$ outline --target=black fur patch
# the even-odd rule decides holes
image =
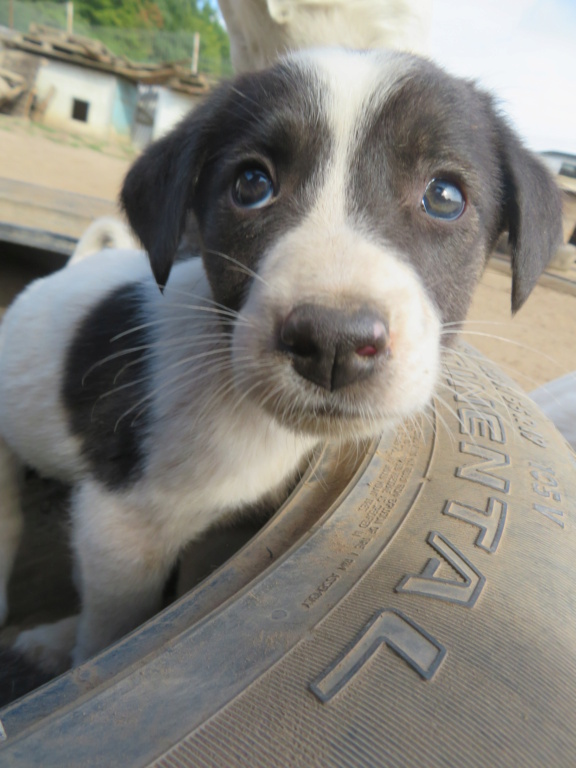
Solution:
[[[384,241],[398,246],[398,254],[410,261],[421,276],[445,321],[462,319],[469,305],[470,295],[487,256],[501,231],[509,229],[513,246],[513,309],[520,307],[553,252],[561,230],[558,194],[550,177],[510,131],[494,109],[491,98],[465,80],[454,79],[430,63],[407,55],[407,72],[394,86],[391,93],[375,91],[358,119],[358,145],[350,160],[348,192],[349,215]],[[262,256],[283,232],[295,227],[311,208],[334,144],[323,109],[325,87],[309,68],[280,64],[269,70],[244,76],[224,85],[168,135],[147,149],[128,173],[121,198],[131,224],[147,249],[156,280],[162,285],[168,277],[187,218],[193,213],[198,223],[198,240],[215,299],[233,309],[240,308]],[[420,208],[426,186],[434,177],[461,184],[468,206],[461,218],[451,222],[434,220]],[[238,172],[255,167],[266,171],[274,181],[275,195],[269,204],[254,210],[234,206],[231,191]]]
[[[390,96],[370,116],[350,166],[351,182],[348,206],[352,216],[369,222],[371,230],[398,247],[398,254],[409,261],[420,275],[445,322],[462,320],[466,314],[477,278],[500,233],[507,229],[521,245],[514,267],[513,310],[517,309],[526,298],[541,271],[553,253],[560,226],[558,198],[554,183],[533,155],[524,148],[495,109],[491,98],[469,82],[451,77],[430,63],[422,62],[419,69],[409,71]],[[462,216],[453,222],[430,218],[420,205],[427,185],[435,177],[457,184],[465,195],[467,206]],[[517,230],[530,236],[518,237]]]
[[[148,252],[155,277],[162,286],[168,277],[180,238],[192,212],[198,224],[198,240],[215,299],[236,310],[241,306],[251,281],[250,270],[255,271],[267,247],[278,239],[279,234],[292,228],[305,216],[314,200],[316,186],[331,150],[332,138],[322,110],[322,87],[309,72],[280,64],[269,70],[242,77],[217,89],[206,102],[192,113],[171,133],[148,148],[129,171],[123,188],[122,201],[131,224]],[[266,207],[255,210],[240,209],[233,204],[231,192],[237,173],[251,167],[264,168],[272,174],[275,188],[274,200]],[[245,264],[246,270],[229,260]]]
[[[349,207],[353,215],[369,222],[372,230],[397,247],[399,256],[409,261],[421,276],[444,321],[462,320],[467,309],[472,289],[500,224],[502,200],[502,177],[494,135],[494,118],[483,96],[467,82],[449,77],[431,65],[423,63],[421,69],[409,71],[397,88],[369,118],[361,141],[352,159]],[[459,186],[467,199],[467,208],[459,219],[452,221],[435,220],[424,211],[421,203],[427,185],[433,178],[443,178]]]
[[[200,225],[205,266],[216,300],[234,309],[241,307],[251,282],[248,270],[257,271],[260,260],[268,247],[278,240],[281,234],[295,227],[315,202],[316,191],[322,183],[322,172],[332,149],[332,138],[322,110],[322,93],[318,84],[296,69],[287,70],[281,65],[267,72],[240,79],[220,109],[219,129],[212,134],[206,161],[201,171],[194,207]],[[269,169],[275,186],[274,200],[264,208],[253,210],[240,209],[233,204],[230,192],[238,170],[254,165]],[[247,272],[229,263],[226,254],[246,266]]]
[[[19,653],[7,648],[0,648],[0,709],[49,681],[52,676],[44,672],[28,661]]]
[[[145,322],[141,311],[142,297],[139,284],[130,284],[116,290],[90,311],[81,325],[69,350],[66,362],[62,393],[64,405],[69,415],[71,431],[81,439],[83,454],[96,478],[101,482],[114,489],[124,488],[139,477],[142,467],[142,440],[146,427],[147,401],[141,402],[148,391],[148,367],[146,358],[150,336],[146,328],[132,331]],[[116,338],[125,331],[131,332]]]

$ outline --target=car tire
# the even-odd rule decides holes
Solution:
[[[466,346],[451,353],[433,409],[384,438],[344,450],[326,447],[286,503],[256,536],[203,582],[141,628],[95,658],[0,711],[0,764],[14,766],[231,766],[470,766],[573,766],[576,753],[576,532],[576,457],[550,422],[492,363]]]

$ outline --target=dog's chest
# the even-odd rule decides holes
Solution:
[[[181,420],[173,422],[173,429],[168,429],[162,449],[150,453],[146,476],[146,485],[170,507],[169,516],[188,521],[194,526],[204,520],[215,521],[220,516],[258,503],[263,500],[280,501],[303,461],[318,441],[314,438],[296,435],[278,426],[268,417],[249,405],[228,409],[224,402],[216,414],[210,408],[203,411],[194,426]]]

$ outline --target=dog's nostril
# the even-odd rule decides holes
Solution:
[[[312,319],[308,314],[294,310],[287,317],[281,327],[280,332],[280,341],[283,346],[285,351],[301,356],[306,357],[317,354],[319,350],[315,340],[316,335]]]
[[[291,357],[295,371],[304,378],[328,390],[333,390],[353,384],[371,375],[380,359],[389,357],[389,340],[387,326],[384,320],[373,311],[365,309],[348,311],[306,304],[293,308],[279,328],[278,339],[278,349]]]
[[[383,349],[388,346],[388,336],[386,327],[383,322],[379,321],[373,323],[371,338],[364,344],[358,347],[355,351],[356,354],[362,357],[372,357],[385,350]]]
[[[374,345],[366,345],[362,347],[355,350],[356,354],[362,357],[368,357],[376,355],[378,351]]]

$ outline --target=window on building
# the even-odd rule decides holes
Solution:
[[[83,122],[88,122],[89,102],[77,99],[73,99],[72,115],[72,119],[77,120]]]

